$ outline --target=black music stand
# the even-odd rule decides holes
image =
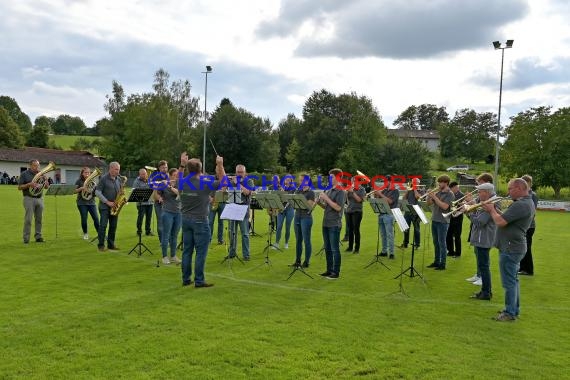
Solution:
[[[414,243],[412,244],[411,259],[411,263],[409,267],[404,270],[398,275],[394,278],[396,279],[404,275],[405,275],[411,278],[415,277],[416,275],[423,279],[423,277],[414,267],[414,261],[416,244]],[[422,211],[419,207],[417,209],[413,207],[415,205],[406,204],[407,210],[411,213],[412,217],[412,226],[416,220],[421,218],[420,217],[417,210]],[[409,270],[409,274],[407,273]],[[412,238],[413,240],[413,235]]]
[[[56,240],[58,237],[58,214],[57,199],[58,195],[71,195],[75,194],[75,189],[76,189],[75,185],[56,184],[50,185],[48,189],[46,190],[45,195],[53,195],[55,202],[55,222]]]
[[[382,213],[391,213],[391,211],[387,201],[381,198],[370,198],[369,202],[375,214],[379,215]],[[378,219],[377,224],[377,238],[376,253],[374,257],[369,264],[368,264],[363,268],[366,269],[376,263],[379,263],[390,271],[390,268],[383,262],[381,258],[380,245],[380,223]]]
[[[127,202],[145,202],[149,200],[154,190],[150,188],[136,188],[132,190]],[[144,253],[148,251],[152,256],[153,252],[142,242],[142,232],[138,236],[138,243],[129,251],[129,255],[134,252],[136,252],[138,257],[139,257]]]
[[[311,208],[306,199],[304,195],[300,194],[286,194],[284,197],[288,203],[288,205],[296,210],[305,210],[309,211]],[[298,271],[302,272],[303,274],[312,279],[314,278],[307,273],[303,267],[300,262],[295,261],[295,264],[292,265],[293,269],[289,275],[287,279],[288,280]]]
[[[221,264],[227,261],[231,264],[232,259],[236,259],[244,264],[237,254],[237,237],[236,233],[238,228],[237,223],[243,221],[248,210],[248,206],[235,203],[227,203],[220,217],[222,219],[228,219],[228,240],[230,240],[230,246],[229,251],[230,251],[232,246],[234,247],[235,251],[233,255],[229,252],[228,253],[221,262]]]
[[[252,198],[250,202],[250,208],[252,212],[252,218],[250,226],[249,231],[250,236],[262,236],[255,232],[255,210],[259,210],[264,208],[259,205],[259,204],[256,198]]]
[[[280,197],[275,193],[260,193],[256,195],[256,197],[259,204],[262,208],[267,209],[270,215],[273,210],[277,210],[282,211],[283,207]],[[273,247],[272,240],[273,230],[270,223],[268,225],[268,235],[267,244],[263,250],[263,254],[265,254],[265,261],[264,263],[270,266],[271,264],[269,258],[269,250],[273,248],[282,251],[277,247]]]

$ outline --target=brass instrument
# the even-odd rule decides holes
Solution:
[[[500,203],[501,205],[506,201],[510,200],[510,198],[506,197],[494,196],[485,201],[482,201],[476,204],[470,205],[465,204],[449,212],[441,215],[446,218],[451,216],[456,217],[462,214],[467,214],[477,210],[486,204],[493,204]]]
[[[474,190],[468,193],[467,193],[462,197],[452,202],[452,206],[458,206],[461,204],[459,203],[464,203],[465,199],[468,195],[474,196],[478,193],[478,189],[474,189]]]
[[[439,191],[439,187],[437,187],[430,190],[418,198],[418,201],[426,201],[429,194]]]
[[[97,184],[95,181],[95,177],[96,178],[102,174],[102,170],[98,168],[94,168],[96,169],[85,179],[83,186],[84,189],[81,192],[81,196],[84,200],[88,201],[92,199],[94,195],[95,188]]]
[[[147,178],[150,178],[153,172],[154,172],[159,169],[155,168],[157,167],[145,166],[144,169],[146,170],[147,174]]]
[[[36,174],[30,183],[34,185],[29,187],[29,191],[30,195],[35,197],[39,196],[44,191],[45,185],[48,180],[45,176],[45,174],[56,169],[56,166],[54,162],[50,161],[47,166]]]
[[[125,176],[120,176],[121,182],[121,186],[118,194],[114,202],[114,206],[111,209],[110,214],[114,216],[118,216],[122,208],[127,202],[127,198],[124,189],[127,181],[127,177]]]

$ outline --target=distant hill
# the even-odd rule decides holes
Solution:
[[[75,144],[78,139],[82,139],[92,143],[100,139],[100,137],[96,136],[88,136],[66,135],[50,135],[49,140],[50,144],[54,144],[59,147],[65,150],[71,150]],[[97,155],[100,154],[97,146],[84,148],[80,150],[87,150],[92,153]]]

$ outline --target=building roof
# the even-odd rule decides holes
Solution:
[[[438,131],[434,130],[419,130],[397,129],[388,129],[388,134],[403,138],[429,139],[435,139],[439,140],[439,135]]]
[[[91,167],[100,167],[105,166],[104,161],[87,151],[69,151],[31,147],[26,147],[22,149],[18,149],[0,148],[0,161],[17,162],[28,162],[33,159],[37,160],[42,164],[46,164],[50,161],[52,161],[57,165],[86,166]]]

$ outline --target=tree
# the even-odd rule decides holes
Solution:
[[[295,116],[293,113],[288,114],[286,119],[281,120],[278,126],[279,158],[279,164],[291,171],[296,168],[293,162],[298,160],[295,155],[299,149],[298,142],[296,142],[295,137],[302,126],[302,121]],[[290,153],[291,147],[294,141],[296,145],[295,150]]]
[[[35,119],[34,123],[34,127],[40,126],[46,126],[51,133],[53,131],[52,127],[55,122],[55,118],[46,116],[39,116]]]
[[[22,148],[24,140],[22,134],[18,125],[10,116],[9,112],[2,106],[0,106],[0,147],[5,148]]]
[[[570,136],[568,132],[570,125],[570,108],[562,108],[551,115],[551,107],[537,107],[520,113],[511,118],[511,123],[506,129],[506,139],[501,153],[502,161],[502,167],[507,175],[519,177],[524,174],[530,174],[533,178],[533,184],[539,187],[544,186],[552,186],[556,198],[560,198],[560,190],[564,187],[570,186]]]
[[[450,123],[457,127],[460,131],[461,143],[461,156],[471,160],[472,163],[483,159],[488,155],[493,153],[493,133],[496,128],[497,122],[496,115],[490,112],[478,113],[471,109],[461,109],[456,112],[454,117]]]
[[[409,139],[404,139],[395,137],[386,141],[378,150],[375,155],[368,158],[372,166],[376,168],[374,172],[364,172],[371,177],[377,174],[382,175],[391,175],[393,174],[407,176],[421,176],[422,180],[429,178],[428,172],[430,155],[429,151],[421,142]]]
[[[26,143],[27,146],[34,147],[46,148],[50,147],[49,140],[49,128],[45,125],[39,125],[35,126],[29,134]]]
[[[51,126],[54,134],[59,135],[83,135],[86,133],[87,129],[85,124],[81,118],[68,115],[64,114],[57,117]]]
[[[18,125],[21,132],[24,135],[30,132],[32,128],[32,124],[29,117],[21,110],[18,104],[15,99],[5,96],[0,96],[0,106],[4,107],[13,121]]]
[[[419,106],[412,105],[402,112],[396,119],[393,124],[401,129],[412,130],[435,130],[443,123],[448,121],[448,114],[445,107],[438,107],[432,104],[423,104]]]

